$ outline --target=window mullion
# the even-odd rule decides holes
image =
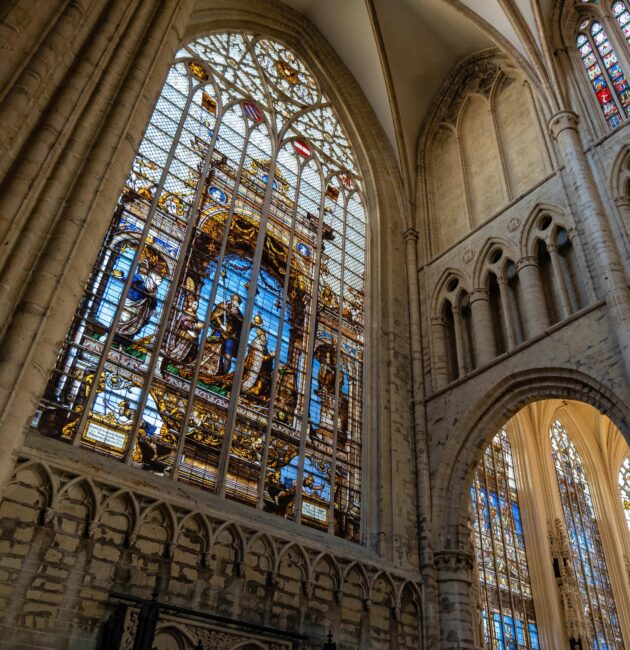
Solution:
[[[180,247],[180,252],[165,302],[162,309],[160,326],[157,332],[153,346],[153,351],[146,374],[147,382],[142,392],[137,406],[129,444],[126,454],[125,463],[130,464],[132,460],[134,450],[142,420],[142,416],[149,396],[149,387],[153,384],[155,372],[165,336],[167,331],[182,275],[185,271],[188,254],[188,250],[192,240],[199,211],[199,207],[208,174],[211,166],[213,149],[210,148],[203,163],[187,219],[186,227]],[[216,123],[212,139],[216,143],[216,135],[219,131]],[[191,101],[195,91],[193,87],[190,97]],[[188,104],[184,121],[188,115],[189,106]]]
[[[275,415],[275,405],[282,344],[290,279],[290,273],[294,252],[294,242],[297,223],[298,209],[303,174],[307,161],[299,166],[295,192],[295,203],[292,211],[287,260],[285,268],[285,278],[283,286],[278,332],[278,338],[274,358],[274,364],[271,384],[266,426],[263,443],[263,451],[260,466],[260,473],[258,487],[257,506],[260,510],[264,504],[264,494],[272,429]]]
[[[504,618],[504,610],[502,592],[500,584],[500,573],[498,567],[496,550],[499,544],[502,544],[502,540],[498,541],[496,540],[492,517],[490,517],[490,531],[492,550],[492,555],[495,573],[495,586],[499,608],[499,623],[503,637],[505,637]],[[483,473],[488,503],[489,514],[491,515],[491,493],[488,480],[488,470],[486,453],[484,453],[482,461],[484,469]],[[491,612],[488,612],[489,620],[490,621]],[[491,621],[491,627],[495,622]],[[504,554],[505,558],[505,552],[503,548]]]
[[[182,110],[177,129],[173,136],[172,143],[153,197],[126,280],[115,311],[106,340],[101,350],[93,381],[77,426],[75,431],[74,446],[79,445],[85,427],[96,397],[99,380],[109,356],[123,309],[137,269],[140,261],[141,253],[152,225],[158,206],[181,136],[190,108],[194,93],[190,77],[188,77],[189,91],[185,104]],[[130,435],[127,439],[125,454],[131,456],[133,447]],[[163,308],[161,317],[164,318],[165,312]],[[136,408],[136,417],[139,412]]]
[[[318,222],[316,252],[317,256],[310,299],[310,308],[308,334],[308,349],[304,373],[304,395],[302,409],[302,417],[298,458],[298,471],[296,481],[296,490],[294,512],[295,521],[301,521],[302,493],[306,444],[306,439],[309,428],[313,362],[317,322],[317,306],[319,291],[322,251],[323,227],[325,200],[325,180],[322,176],[322,171],[318,160],[318,168],[322,190],[321,195]]]
[[[256,292],[261,265],[272,193],[278,150],[278,141],[273,143],[271,159],[269,165],[266,190],[260,214],[259,226],[254,255],[241,334],[236,358],[237,362],[232,381],[228,411],[224,427],[225,433],[217,473],[216,493],[220,496],[225,497],[226,481],[238,406],[241,383],[244,367],[244,357],[251,327]]]
[[[502,444],[500,457],[506,482],[506,495],[509,505],[509,513],[508,522],[514,544],[515,559],[519,589],[519,594],[521,607],[520,610],[523,616],[524,636],[526,647],[531,647],[531,640],[529,630],[527,612],[525,606],[525,599],[523,593],[523,586],[524,582],[521,570],[521,566],[519,558],[519,550],[516,542],[517,536],[512,506],[513,502],[511,498],[509,480],[508,466],[506,462],[506,456],[502,439]],[[501,440],[504,435],[507,439],[507,433],[502,430],[499,434]],[[523,552],[526,553],[524,542],[523,543]],[[527,641],[529,638],[529,645]],[[519,507],[517,502],[517,508]]]
[[[494,447],[495,438],[490,444],[490,452],[493,460],[494,478],[496,489],[498,509],[498,516],[501,535],[501,544],[503,548],[503,552],[505,561],[505,571],[508,587],[508,595],[510,603],[511,613],[511,617],[513,624],[513,629],[516,639],[516,645],[519,646],[516,622],[516,616],[517,610],[514,600],[514,590],[512,584],[512,578],[510,572],[508,549],[505,542],[506,538],[505,524],[501,504],[501,493],[499,479],[499,472],[496,453]]]
[[[342,374],[340,370],[342,358],[341,352],[342,348],[345,269],[347,213],[349,197],[345,197],[342,215],[343,220],[341,242],[340,276],[339,280],[340,291],[338,299],[337,347],[335,365],[335,384],[333,432],[331,446],[330,496],[329,505],[329,532],[334,532],[335,498],[336,480],[339,409],[340,391],[341,393],[340,378]]]

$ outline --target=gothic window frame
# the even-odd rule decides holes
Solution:
[[[610,619],[611,612],[613,622],[603,623],[603,629],[606,649],[623,648],[623,642],[615,596],[610,578],[610,571],[600,528],[603,520],[598,513],[600,496],[597,487],[592,486],[588,479],[590,470],[588,453],[581,449],[581,435],[568,417],[556,412],[550,420],[545,434],[546,442],[546,455],[551,464],[550,469],[562,515],[562,525],[565,532],[571,557],[571,568],[577,580],[580,601],[585,609],[592,612],[592,592],[596,592],[594,596],[601,608],[601,598],[597,589],[598,582],[604,584],[606,589],[604,606]],[[571,491],[569,482],[565,480],[563,489],[554,447],[554,428],[561,431],[579,464],[578,481],[587,488],[583,504],[576,496],[576,503],[566,502],[562,497]],[[572,532],[577,524],[584,531],[589,508],[591,513],[589,521],[596,526],[589,525],[587,530],[595,532],[593,545],[584,544],[584,548],[571,542],[575,537]],[[589,636],[598,635],[602,629],[591,614],[584,617],[584,623],[588,628]],[[615,626],[615,618],[619,644],[611,645],[605,626]],[[593,556],[597,562],[598,576],[589,583],[588,576],[593,574]],[[569,526],[568,514],[572,516],[573,528]],[[579,537],[587,538],[583,533]]]
[[[471,489],[472,511],[474,516],[473,531],[475,542],[477,580],[480,590],[482,612],[481,631],[487,647],[528,649],[536,650],[540,648],[540,631],[536,622],[535,601],[531,583],[527,557],[527,551],[515,467],[513,447],[506,427],[502,427],[487,444],[474,474]],[[497,585],[501,557],[505,564],[505,582],[508,589],[501,589]],[[516,574],[508,570],[510,547],[514,548]],[[491,608],[491,591],[497,592],[494,596],[499,610],[492,613],[492,625],[488,613]],[[504,520],[502,501],[510,502],[507,526]],[[495,517],[490,511],[492,494],[499,507]],[[517,645],[505,645],[505,636],[511,632]],[[515,513],[519,514],[517,528]],[[490,560],[490,569],[486,568],[489,564],[483,560]],[[494,582],[487,576],[494,574]],[[485,536],[481,530],[490,531]],[[525,589],[529,593],[524,597]],[[516,606],[520,598],[520,607]]]
[[[630,6],[627,0],[610,0],[610,9],[612,16],[612,20],[616,25],[622,38],[625,40],[627,46],[630,47]],[[623,19],[624,22],[619,18],[625,14],[628,14]],[[617,9],[619,6],[620,10]]]
[[[350,228],[347,208],[348,202],[352,197],[357,196],[362,204],[364,217],[362,234],[363,242],[362,253],[363,257],[362,268],[364,275],[363,288],[365,292],[368,282],[368,270],[369,266],[367,262],[368,251],[367,247],[369,228],[369,222],[367,201],[355,154],[351,153],[350,157],[354,156],[352,163],[353,167],[322,175],[322,183],[320,195],[320,212],[318,220],[314,218],[317,223],[317,233],[315,243],[317,247],[316,253],[323,252],[322,244],[326,230],[331,225],[324,225],[324,217],[328,199],[336,202],[340,194],[344,203],[342,208],[343,218],[343,233],[344,237],[340,265],[343,269],[345,255],[350,259],[350,253],[346,251],[350,247],[349,240],[345,240],[345,230]],[[363,339],[362,348],[363,357],[357,366],[361,384],[360,392],[363,397],[360,401],[360,413],[355,419],[361,441],[356,460],[358,471],[360,488],[358,508],[360,513],[361,531],[365,531],[365,504],[369,497],[365,486],[366,474],[365,468],[367,467],[366,458],[367,445],[365,443],[365,437],[368,430],[365,423],[367,409],[366,404],[368,365],[366,355],[369,342],[367,332],[363,329],[362,334]],[[248,30],[223,30],[208,32],[206,36],[194,39],[179,51],[169,69],[169,74],[180,62],[188,68],[192,76],[197,76],[197,81],[208,81],[208,74],[213,85],[215,73],[207,64],[188,49],[193,44],[217,34],[238,34],[247,35],[250,41],[252,55],[259,43],[266,40],[276,44],[290,52],[295,52],[292,46],[285,43],[279,38],[258,34],[254,34]],[[248,116],[255,124],[247,126],[247,135],[242,138],[244,142],[241,162],[238,166],[238,175],[245,174],[243,164],[248,146],[248,139],[259,121],[269,126],[269,118],[264,109],[270,104],[269,100],[268,89],[262,91],[258,88],[261,94],[267,92],[267,97],[256,96],[255,91],[240,96],[238,101],[233,98],[228,108],[220,106],[221,102],[218,91],[214,104],[214,114],[216,119],[217,108],[222,111],[221,115],[225,116],[230,109],[237,106],[243,111],[243,122],[247,123]],[[341,346],[338,346],[332,370],[334,389],[334,411],[332,428],[333,430],[331,446],[331,479],[328,486],[329,502],[327,528],[329,532],[335,532],[335,486],[336,476],[335,469],[338,456],[336,451],[339,444],[346,444],[338,442],[341,437],[339,421],[340,400],[342,379],[341,363],[342,357]],[[312,391],[315,382],[313,375],[315,366],[316,344],[315,340],[318,326],[318,315],[321,297],[320,270],[319,254],[318,258],[316,275],[312,277],[312,285],[317,288],[318,294],[314,295],[317,308],[313,307],[309,323],[311,328],[310,335],[310,346],[305,364],[305,382],[309,387],[305,391]],[[311,443],[305,440],[310,430],[310,425],[302,424],[300,428],[299,459],[295,484],[296,494],[296,506],[293,519],[304,523],[304,511],[302,507],[306,493],[305,488],[306,484],[305,453],[306,446]],[[195,196],[190,202],[191,207],[203,199],[205,190],[203,186],[207,179],[213,177],[208,175],[209,169],[215,170],[215,166],[219,168],[223,162],[215,163],[214,156],[215,146],[221,126],[217,126],[217,120],[215,119],[213,128],[208,127],[211,141],[210,150],[214,149],[204,160],[205,172],[200,167],[198,181]],[[313,135],[304,136],[299,133],[294,133],[277,144],[274,155],[278,155],[283,146],[293,147],[299,151],[299,147],[305,147],[310,153],[305,157],[315,161],[318,171],[321,171],[319,162],[315,160],[314,152],[318,149],[325,150],[327,144],[314,145]],[[224,495],[231,458],[230,454],[233,450],[232,439],[233,434],[230,432],[224,439],[221,455],[217,469],[216,490],[219,494]],[[261,267],[260,256],[264,253],[260,252],[258,263],[258,271],[254,271],[256,265],[252,260],[252,278],[257,273],[257,282],[248,287],[246,300],[247,310],[243,318],[245,331],[249,334],[254,330],[254,305],[257,293],[257,285],[261,278],[260,271]],[[244,352],[247,346],[241,343],[239,349],[241,353],[239,359],[240,365],[235,366],[234,374],[238,388],[236,398],[231,397],[225,421],[229,418],[233,419],[232,426],[237,422],[238,414],[238,401],[242,395],[243,379]],[[259,232],[265,231],[267,225],[265,209],[269,210],[271,203],[276,192],[276,175],[270,171],[263,183],[265,188],[263,201],[260,210],[262,217],[259,222]],[[190,392],[184,419],[176,449],[176,463],[180,461],[187,435],[185,425],[191,421],[194,397],[197,389],[193,388]],[[85,387],[90,393],[92,402],[87,401],[88,407],[83,414],[79,414],[77,421],[77,428],[82,430],[79,435],[74,436],[73,441],[76,445],[80,442],[89,416],[89,410],[94,404],[95,396],[98,392],[97,382],[93,380],[89,386],[86,379]],[[348,142],[348,148],[352,151],[352,144],[345,133],[343,124],[335,110],[334,105],[329,96],[325,96],[322,90],[320,81],[313,76],[322,107],[331,111],[337,121],[333,126],[339,129]],[[126,450],[123,454],[127,463],[134,463],[134,446],[141,434],[142,425],[140,419],[144,413],[140,413],[134,421]],[[205,335],[209,328],[210,313],[216,298],[220,280],[218,271],[212,278],[213,290],[213,297],[208,297],[203,327],[200,331]],[[163,319],[164,323],[160,325],[156,335],[157,340],[161,343],[167,334],[166,325],[170,317],[169,313],[174,304],[173,298],[169,297],[173,290],[163,300]],[[133,256],[134,260],[129,268],[127,276],[125,280],[126,286],[124,290],[128,294],[132,282],[133,268],[137,269],[141,261],[141,249],[146,250],[147,246],[145,237],[136,246],[136,252]],[[342,323],[349,317],[345,314],[345,310],[350,309],[349,305],[350,301],[345,302],[341,299],[337,299],[336,311],[333,304],[331,311],[338,314],[339,325],[338,338],[342,341]],[[268,79],[268,74],[275,74],[274,70],[278,71],[281,84],[283,74],[278,64],[271,65],[270,71],[263,72],[260,61],[254,56],[258,73],[261,79]],[[145,378],[146,382],[141,391],[148,394],[156,379],[153,372],[156,368],[158,354],[155,354],[156,360],[153,364],[153,370],[147,371]],[[262,461],[259,480],[259,489],[257,500],[259,508],[265,490],[262,481],[266,480],[265,473],[269,465]],[[190,235],[186,235],[182,242],[182,253],[178,259],[181,260],[190,253],[190,248],[183,248],[192,244],[192,239]],[[171,271],[171,266],[181,263],[174,260],[158,259],[159,266],[166,273]],[[268,451],[271,438],[267,430],[263,449],[263,457],[267,463],[269,459]],[[193,97],[203,84],[199,83],[194,90],[193,85],[189,87],[187,99],[189,108]],[[306,68],[306,72],[312,76],[312,67],[305,63],[306,58],[298,54],[298,63]],[[279,342],[276,348],[276,368],[273,382],[277,379],[280,349],[282,346]],[[339,280],[341,289],[339,293],[343,295],[344,290],[351,286],[349,282],[346,286],[342,270]],[[246,113],[245,104],[250,104],[248,109],[255,115],[257,106],[262,115],[262,119],[258,119]],[[282,294],[282,310],[284,310],[288,300],[286,281]],[[169,150],[163,169],[171,171],[170,164],[173,159]],[[172,285],[176,285],[183,277],[182,271],[177,272],[175,267],[175,274],[170,276],[176,278]],[[180,120],[182,125],[191,113],[186,113],[190,108],[182,109]],[[240,193],[240,180],[234,179],[234,197]],[[104,362],[97,366],[94,376],[99,377],[103,374]],[[178,135],[173,135],[172,153],[179,146]],[[194,362],[197,367],[193,376],[193,382],[197,380],[199,371],[199,358]],[[367,311],[364,300],[361,312],[361,327],[363,327],[363,318]],[[149,223],[156,213],[156,208],[153,208],[152,216],[147,217],[147,232],[149,232]],[[146,406],[148,397],[144,397],[144,404],[141,398],[139,404],[143,405],[137,411],[143,410]],[[281,326],[276,338],[282,340],[282,326],[283,320],[280,316]],[[355,541],[362,541],[363,533],[352,536]],[[299,201],[296,197],[296,205],[293,220],[297,219],[298,206]],[[230,226],[225,225],[224,239],[229,236]],[[121,310],[120,304],[117,308],[118,325],[120,324]],[[309,400],[314,398],[305,394],[302,398],[307,405]],[[166,81],[159,96],[158,102],[162,99],[166,86]],[[305,71],[293,69],[293,71],[289,70],[286,74],[301,73]],[[303,417],[303,421],[310,420],[310,409]],[[192,64],[199,64],[198,73],[193,72]],[[224,258],[218,257],[217,268],[221,266]],[[289,80],[286,85],[290,94],[292,82]],[[298,169],[301,170],[305,168],[307,163],[302,163],[302,168],[298,162]],[[104,352],[102,358],[106,360],[109,350]],[[138,151],[144,142],[145,142],[146,130]],[[347,180],[348,186],[348,192],[343,188]],[[299,114],[299,110],[292,115],[294,119]],[[293,238],[296,227],[292,225],[292,233]],[[147,123],[147,130],[151,125],[151,118]],[[247,335],[242,338],[247,344],[248,340]],[[266,241],[267,233],[264,239],[258,238],[261,242]],[[206,108],[208,113],[212,113],[212,108]],[[333,140],[330,148],[337,146]],[[268,429],[272,427],[272,422],[265,427]],[[299,184],[297,188],[293,188],[297,196]],[[163,182],[160,188],[160,192],[164,190]],[[234,215],[234,206],[229,209]],[[294,254],[288,253],[288,260]],[[106,267],[97,270],[99,274]],[[156,189],[155,196],[155,202],[158,198]],[[113,339],[111,332],[106,335]],[[304,115],[308,116],[308,111],[304,110]],[[284,274],[289,278],[289,270]],[[178,126],[179,134],[183,131]],[[254,174],[261,170],[250,172]],[[174,471],[174,478],[178,472]],[[348,269],[351,264],[348,260]],[[154,110],[158,107],[156,102]],[[237,198],[232,198],[234,203]],[[176,470],[181,466],[176,465]],[[167,159],[171,155],[171,161]],[[165,372],[169,372],[167,366]],[[212,107],[211,101],[208,106]],[[296,68],[300,67],[295,63]],[[174,209],[177,211],[177,204]],[[302,172],[298,171],[298,176]],[[200,299],[200,294],[196,297]],[[238,374],[240,367],[240,377]],[[77,313],[81,310],[80,306]],[[186,51],[185,55],[181,54]],[[201,192],[200,196],[196,195]]]
[[[611,38],[609,25],[601,8],[588,5],[589,11],[579,11],[572,41],[572,55],[576,65],[580,68],[580,77],[588,92],[590,103],[599,116],[597,120],[606,127],[607,132],[612,132],[630,120],[630,100],[628,96],[630,85],[628,74],[627,58],[622,53],[621,57],[617,34]],[[609,64],[606,60],[611,53],[616,61]],[[625,84],[625,88],[621,90],[615,86],[616,82]],[[610,71],[616,67],[619,73],[614,78]],[[609,50],[602,55],[601,48],[608,44]],[[595,43],[599,34],[604,34],[601,43]],[[605,105],[613,107],[608,115],[605,111]],[[596,79],[601,79],[599,91],[595,84]],[[597,33],[593,34],[595,27],[599,26]],[[605,104],[603,98],[608,98]]]

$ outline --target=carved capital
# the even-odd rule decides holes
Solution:
[[[489,293],[487,289],[483,288],[476,288],[471,291],[469,295],[469,299],[471,304],[478,301],[489,301]]]
[[[539,265],[538,258],[534,256],[526,256],[519,259],[516,263],[516,267],[519,272],[523,269],[527,267],[533,267],[538,268]]]
[[[577,126],[579,122],[579,116],[572,111],[561,111],[552,116],[549,122],[549,131],[553,139],[557,140],[559,134],[563,131],[568,129],[577,130]]]
[[[417,230],[414,228],[408,228],[404,233],[403,238],[404,236],[405,241],[410,241],[417,242],[419,238],[419,234]]]
[[[474,557],[470,551],[458,549],[459,550],[444,550],[434,553],[435,565],[438,572],[443,572],[455,574],[464,577],[469,578],[474,565]]]

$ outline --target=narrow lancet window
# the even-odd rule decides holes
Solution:
[[[618,0],[612,4],[612,12],[628,44],[630,45],[630,11],[625,2],[621,0]]]
[[[568,542],[584,612],[584,619],[595,650],[610,650],[624,648],[616,610],[589,486],[581,460],[574,445],[560,420],[555,420],[550,430],[552,453],[568,537]]]
[[[520,510],[510,443],[506,431],[501,429],[488,446],[475,474],[472,490],[472,501],[475,518],[474,529],[477,565],[481,590],[481,614],[485,648],[538,650],[539,644]]]
[[[347,137],[313,74],[293,51],[278,41],[250,34],[220,33],[195,40],[178,52],[147,127],[90,278],[39,409],[36,424],[42,432],[140,468],[353,540],[360,540],[361,455],[364,327],[365,204],[361,180]]]

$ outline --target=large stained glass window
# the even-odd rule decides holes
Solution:
[[[585,20],[580,27],[582,31],[578,34],[576,42],[582,62],[608,125],[612,129],[619,125],[625,117],[630,117],[630,86],[605,31],[600,23],[596,21]]]
[[[573,566],[576,575],[584,610],[586,621],[595,650],[623,649],[622,638],[599,533],[589,487],[580,458],[561,421],[555,420],[550,430],[550,435],[553,459],[555,466]]]
[[[280,42],[250,34],[222,33],[200,38],[179,51],[170,70],[113,215],[113,219],[35,419],[40,431],[147,470],[353,540],[359,540],[360,521],[365,219],[361,180],[345,133],[313,74],[296,54]]]
[[[510,444],[506,431],[500,430],[488,446],[476,471],[472,488],[472,500],[475,516],[474,527],[477,562],[481,590],[482,622],[486,648],[501,650],[523,649],[538,650],[539,644],[519,504]]]
[[[630,456],[625,458],[625,459],[620,469],[618,479],[622,506],[629,529],[630,527]]]
[[[630,44],[630,11],[624,0],[618,0],[612,4],[612,12],[628,44]]]

